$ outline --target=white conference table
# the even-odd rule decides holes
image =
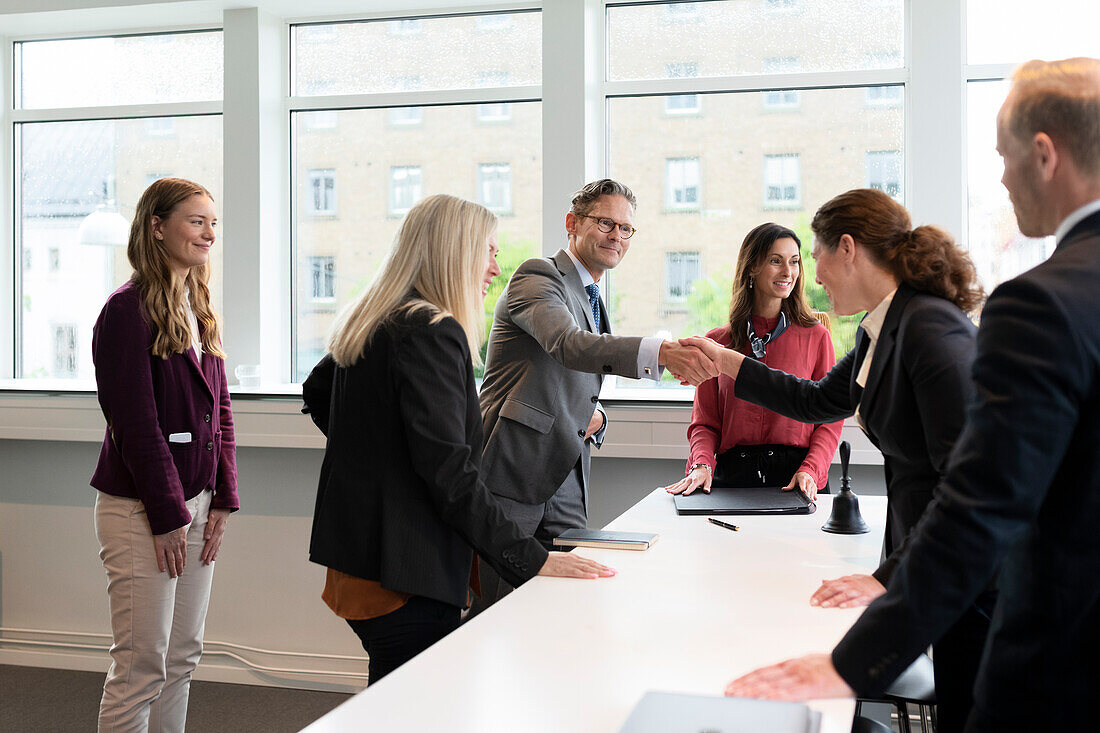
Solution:
[[[831,497],[821,496],[816,514],[804,516],[743,516],[723,518],[742,527],[737,533],[708,523],[704,516],[677,517],[671,496],[657,489],[609,525],[607,529],[659,532],[660,540],[647,551],[575,550],[619,570],[616,577],[591,581],[536,577],[470,622],[308,727],[308,733],[392,731],[615,733],[647,689],[719,696],[730,680],[757,667],[806,653],[830,651],[861,611],[813,608],[807,601],[822,579],[871,570],[878,565],[884,526],[885,497],[860,497],[860,508],[872,531],[862,535],[834,535],[819,530],[830,514]],[[852,700],[822,700],[809,703],[823,714],[823,732],[849,733],[854,707]]]

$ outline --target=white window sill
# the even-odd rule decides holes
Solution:
[[[616,389],[615,398],[603,401],[610,422],[604,446],[593,454],[597,457],[630,458],[686,459],[688,452],[686,433],[692,406],[675,390],[641,389]],[[0,392],[0,439],[100,443],[104,434],[104,419],[93,391],[73,391],[74,383],[66,379],[65,394],[34,391],[29,388]],[[297,385],[268,385],[255,389],[231,388],[237,445],[244,447],[267,447],[323,449],[325,439],[306,415],[301,414],[301,388]],[[850,419],[842,429],[842,438],[852,444],[852,463],[858,465],[882,465],[882,456]],[[49,388],[36,384],[35,391]]]

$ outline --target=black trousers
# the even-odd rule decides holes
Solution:
[[[799,468],[809,449],[792,446],[772,444],[736,446],[717,456],[717,464],[713,481],[713,486],[740,488],[768,486],[786,486]],[[826,485],[818,488],[819,493],[830,493],[827,481]]]
[[[369,657],[368,684],[374,683],[457,628],[460,620],[460,609],[445,602],[414,595],[405,605],[395,611],[372,619],[346,621],[360,639]]]
[[[972,709],[974,686],[990,625],[990,617],[975,605],[971,605],[949,630],[933,646],[933,658],[937,704],[937,732],[942,733],[963,733]],[[995,597],[986,592],[986,596]]]

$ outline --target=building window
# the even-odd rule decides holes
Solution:
[[[422,19],[416,18],[393,20],[388,22],[388,28],[391,35],[415,35],[420,33],[423,29],[423,23]]]
[[[338,114],[336,110],[316,110],[318,111],[304,112],[301,117],[304,128],[311,131],[320,130],[336,129],[338,122]]]
[[[307,210],[310,215],[336,215],[336,175],[334,169],[313,169],[308,172],[308,187]]]
[[[664,6],[667,22],[672,23],[682,24],[691,23],[698,23],[702,21],[699,3],[695,2],[682,2],[680,3],[671,3]]]
[[[49,272],[54,273],[58,272],[60,269],[60,249],[57,247],[50,247],[48,250],[48,268]]]
[[[22,267],[23,271],[30,271],[32,267],[32,250],[28,247],[24,247],[22,250]]]
[[[145,120],[145,131],[146,135],[154,137],[166,137],[174,134],[174,118],[170,117],[150,117]]]
[[[76,376],[78,365],[78,330],[76,324],[62,324],[54,326],[54,377],[63,378],[72,378]]]
[[[698,252],[666,252],[665,282],[665,300],[669,303],[685,303],[693,285],[699,278],[700,266],[700,256]]]
[[[406,214],[412,206],[419,201],[422,196],[422,171],[420,166],[396,166],[390,168],[390,210],[392,214]]]
[[[902,160],[901,151],[874,151],[866,153],[866,187],[883,191],[895,199],[901,201],[902,193]]]
[[[478,165],[478,179],[477,183],[478,201],[486,207],[497,213],[506,213],[512,211],[512,192],[511,167],[509,163],[492,163]]]
[[[892,85],[886,86],[866,87],[865,98],[867,106],[891,107],[901,105],[904,100],[904,85]],[[866,54],[864,61],[865,68],[878,69],[896,68],[902,66],[900,53],[894,52]]]
[[[671,115],[697,114],[700,110],[700,95],[696,94],[665,96],[665,113]],[[694,78],[698,76],[698,64],[694,62],[676,62],[666,64],[666,77],[671,78]]]
[[[476,30],[498,30],[508,28],[512,25],[512,15],[501,13],[494,13],[476,16],[475,24]]]
[[[311,286],[311,300],[315,302],[330,302],[335,300],[335,258],[331,256],[312,256],[307,258],[307,263]]]
[[[799,0],[765,0],[765,6],[768,10],[775,11],[792,11],[798,8]]]
[[[790,109],[799,107],[801,98],[799,90],[777,90],[763,93],[763,107],[767,109]],[[763,60],[762,69],[763,73],[768,74],[795,73],[801,71],[801,65],[798,57],[770,57]]]
[[[698,209],[700,205],[700,175],[699,158],[675,158],[666,160],[666,208],[676,210],[691,210]]]
[[[481,122],[494,122],[511,120],[511,105],[507,103],[487,103],[477,105],[477,119]],[[477,87],[500,87],[510,85],[510,74],[506,71],[490,71],[488,72],[479,72],[477,76]]]
[[[798,154],[785,154],[781,155],[766,155],[764,162],[764,208],[775,207],[798,207],[801,202],[800,159]]]
[[[414,107],[395,107],[390,110],[389,118],[390,124],[398,126],[413,126],[418,125],[422,122],[423,114],[421,106]],[[397,91],[419,91],[422,87],[422,79],[418,76],[404,76],[394,78],[392,88]]]

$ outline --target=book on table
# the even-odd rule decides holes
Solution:
[[[557,547],[588,547],[610,549],[645,550],[658,540],[659,535],[654,533],[628,532],[605,530],[577,529],[569,529],[554,539],[553,544]]]

